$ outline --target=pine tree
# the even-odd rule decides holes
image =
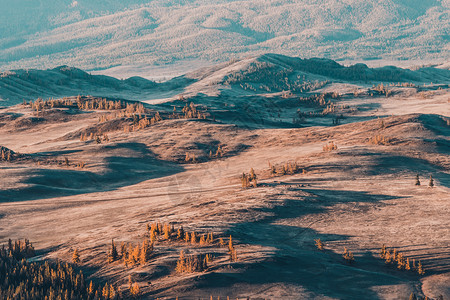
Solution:
[[[322,241],[320,239],[319,237],[319,239],[315,239],[315,244],[318,250],[324,250],[324,245]]]
[[[178,240],[183,239],[184,235],[184,230],[182,226],[177,230],[177,238]]]
[[[417,273],[420,275],[424,275],[425,273],[425,272],[422,265],[420,261],[417,263]]]
[[[75,265],[76,264],[80,263],[80,256],[78,252],[78,249],[75,249],[72,256],[72,261]]]
[[[347,248],[344,248],[343,258],[344,258],[346,262],[350,263],[354,262],[354,257],[353,253],[347,250]]]
[[[116,261],[119,257],[119,256],[116,245],[115,246],[114,240],[112,240],[111,245],[111,252],[110,250],[108,261],[111,262]]]
[[[232,238],[231,234],[229,240],[228,249],[231,251],[234,247]]]
[[[185,271],[185,258],[184,253],[181,249],[180,254],[179,259],[178,259],[176,267],[176,271],[179,273],[181,273]]]
[[[199,244],[201,245],[205,245],[206,243],[205,235],[204,234],[200,237]]]
[[[197,242],[197,237],[195,232],[192,232],[191,235],[191,244],[196,244]]]
[[[89,295],[91,296],[95,294],[94,293],[95,288],[92,281],[91,280],[88,288],[87,290],[88,294]]]
[[[153,244],[156,241],[157,237],[157,233],[155,228],[152,228],[150,232],[150,239]]]
[[[410,259],[408,258],[406,258],[405,269],[406,270],[408,271],[412,269],[411,268]]]
[[[416,186],[420,186],[421,184],[419,178],[419,174],[416,175],[416,180],[415,184]]]
[[[140,288],[138,284],[137,283],[133,283],[133,284],[130,290],[130,294],[134,297],[136,297],[140,295]]]
[[[110,289],[108,283],[106,283],[102,290],[102,295],[104,299],[108,299],[110,296]]]
[[[434,187],[434,181],[432,177],[432,175],[430,175],[429,187]]]
[[[151,244],[147,241],[149,240],[144,240],[142,245],[142,249],[140,253],[140,263],[143,264],[144,264],[150,260],[152,254],[153,248],[153,244]]]
[[[167,224],[165,224],[163,230],[164,234],[164,238],[165,240],[169,240],[170,238],[170,226]]]
[[[386,248],[385,244],[383,244],[380,252],[380,257],[383,259],[387,258],[386,257]]]

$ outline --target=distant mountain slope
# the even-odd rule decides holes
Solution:
[[[91,75],[79,69],[65,66],[61,66],[53,69],[43,70],[16,70],[0,73],[0,106],[4,105],[8,106],[20,103],[24,100],[33,100],[39,98],[58,98],[68,96],[87,95],[134,100],[147,100],[153,97],[158,97],[163,98],[181,92],[184,87],[193,80],[181,77],[175,78],[168,82],[159,84],[149,80],[139,77],[132,77],[125,80],[120,80],[112,77],[100,75]]]
[[[275,54],[266,54],[259,56],[236,60],[197,70],[162,83],[158,83],[139,77],[132,77],[124,80],[102,75],[91,75],[77,68],[62,66],[53,69],[43,70],[16,70],[0,73],[0,105],[11,105],[38,98],[62,97],[66,96],[87,95],[142,101],[161,99],[172,100],[179,94],[190,96],[201,94],[212,96],[222,94],[242,96],[289,91],[296,93],[312,91],[321,88],[324,84],[333,82],[344,83],[353,83],[369,86],[383,82],[387,83],[408,82],[419,84],[434,82],[444,84],[450,84],[450,70],[434,68],[424,68],[414,71],[390,66],[379,68],[370,68],[363,64],[358,64],[346,67],[332,60],[316,58],[304,59]]]
[[[450,4],[449,0],[367,0],[319,0],[257,0],[190,0],[156,1],[130,0],[126,1],[48,0],[32,1],[18,0],[3,4],[0,13],[0,68],[4,69],[37,67],[42,69],[67,64],[90,70],[120,65],[141,64],[163,64],[196,59],[211,61],[226,61],[231,57],[241,57],[269,52],[306,57],[320,56],[335,59],[399,59],[448,60],[450,51],[449,41],[450,27],[449,13]]]

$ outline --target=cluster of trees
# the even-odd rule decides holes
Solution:
[[[23,105],[28,105],[32,109],[38,112],[40,111],[44,111],[45,109],[60,108],[76,107],[74,101],[68,98],[44,100],[40,98],[34,101],[36,102],[30,101],[29,103],[25,102],[24,101]]]
[[[140,288],[138,283],[134,282],[133,281],[131,275],[129,275],[128,286],[129,292],[132,297],[138,297],[141,293]]]
[[[231,262],[237,261],[237,252],[231,234],[227,243],[221,238],[215,239],[214,235],[211,231],[200,235],[196,231],[190,232],[185,231],[182,225],[176,229],[173,224],[161,223],[158,222],[147,224],[146,228],[149,237],[142,242],[142,246],[122,243],[121,242],[120,249],[112,239],[107,258],[109,263],[122,260],[126,267],[132,267],[136,265],[144,265],[151,260],[154,254],[154,244],[158,242],[170,241],[171,242],[183,242],[195,246],[213,246],[228,247],[228,253]],[[213,254],[199,254],[185,255],[185,251],[180,251],[180,255],[177,261],[175,270],[177,273],[194,272],[200,272],[206,270],[208,266],[213,260]],[[135,296],[140,294],[139,284],[132,282],[130,276],[129,285],[129,294]],[[72,259],[74,263],[79,263],[80,259],[77,249],[75,250]]]
[[[150,240],[152,243],[159,240],[183,241],[193,245],[197,244],[201,246],[213,245],[216,241],[215,242],[214,234],[211,232],[203,234],[199,234],[194,231],[190,233],[190,232],[185,231],[181,225],[177,230],[173,225],[158,223],[154,223],[150,224],[147,224],[147,231],[149,232]],[[221,237],[219,240],[219,244],[223,245],[223,240]]]
[[[14,156],[14,152],[7,148],[2,146],[0,146],[0,161],[8,161],[8,162],[12,161]]]
[[[323,109],[322,114],[323,115],[331,114],[336,112],[338,108],[339,107],[335,104],[331,102],[332,103],[330,103]]]
[[[81,96],[77,96],[76,99],[72,98],[65,97],[60,99],[52,99],[44,100],[40,98],[34,101],[30,101],[29,103],[25,102],[22,104],[28,105],[34,110],[38,111],[42,111],[46,109],[59,108],[77,108],[81,110],[117,110],[121,109],[125,107],[125,102],[109,100],[102,98],[89,97]]]
[[[158,223],[152,223],[151,225],[147,224],[147,230],[150,236],[150,239],[153,243],[159,239],[164,240],[183,241],[190,244],[195,245],[204,246],[208,246],[216,244],[216,241],[212,232],[201,234],[199,234],[194,231],[190,233],[184,230],[182,226],[177,229],[175,229],[173,225]],[[237,253],[233,241],[231,234],[228,243],[228,249],[231,261],[237,261]],[[226,245],[223,238],[218,238],[218,242],[219,246],[224,247]]]
[[[426,296],[422,297],[417,297],[412,291],[409,297],[409,300],[433,300],[433,299]],[[435,299],[440,300],[444,300],[443,296],[441,295],[440,295]]]
[[[288,162],[284,164],[283,164],[277,168],[277,167],[273,165],[269,162],[269,171],[271,176],[283,176],[289,174],[289,175],[293,175],[299,172],[301,170],[296,162]]]
[[[71,166],[69,159],[66,157],[64,157],[64,161],[63,162],[59,162],[60,166],[61,164],[68,167]],[[80,162],[76,162],[75,165],[78,168],[84,168],[86,167],[86,163],[83,161],[78,161]]]
[[[154,247],[153,246],[153,242],[146,239],[142,242],[142,246],[138,245],[134,246],[130,243],[126,244],[122,242],[120,248],[120,255],[114,240],[112,240],[110,249],[108,252],[108,262],[111,263],[117,261],[121,259],[126,267],[130,266],[139,265],[143,265],[150,261],[153,254]]]
[[[323,151],[325,152],[329,152],[334,151],[338,149],[337,145],[332,141],[327,144],[323,146]]]
[[[325,107],[330,104],[331,104],[331,100],[327,100],[331,97],[329,93],[325,94],[316,94],[306,97],[300,97],[299,99],[302,105],[305,105],[313,107]]]
[[[428,185],[430,187],[434,187],[434,180],[431,174],[430,177]],[[416,177],[415,185],[418,186],[422,185],[421,184],[419,176],[419,174],[417,174]]]
[[[189,154],[189,152],[186,152],[185,158],[185,162],[187,163],[192,162],[192,163],[196,163],[197,161],[195,153],[193,154]]]
[[[216,151],[210,150],[208,155],[209,159],[218,158],[224,157],[223,156],[225,152],[223,147],[225,147],[223,145],[219,145]],[[192,153],[186,152],[184,162],[189,163],[197,163],[199,160],[195,154],[196,153]],[[202,161],[202,158],[200,158],[200,161]]]
[[[343,114],[342,114],[339,116],[333,117],[332,120],[332,124],[335,125],[339,125],[344,118]]]
[[[257,176],[255,173],[253,168],[251,168],[250,173],[247,173],[243,172],[241,178],[242,187],[244,188],[248,188],[252,186],[256,188],[257,186]]]
[[[393,250],[389,249],[383,244],[383,245],[380,251],[380,257],[385,260],[385,264],[394,265],[400,270],[412,271],[416,272],[420,275],[424,275],[425,271],[420,261],[416,263],[415,259],[410,260],[409,258],[404,256],[403,254],[399,252],[394,248]]]
[[[176,108],[174,107],[173,117],[174,116],[180,118],[190,119],[194,118],[201,119],[206,119],[207,117],[207,113],[204,111],[199,111],[192,101],[188,106],[187,102],[186,104],[182,109],[182,113],[185,115],[179,116],[176,112]]]
[[[355,261],[353,253],[346,248],[344,246],[344,254],[343,252],[342,256],[347,263],[353,263]]]
[[[176,268],[175,269],[177,273],[183,273],[202,272],[208,268],[208,263],[212,262],[212,255],[208,254],[189,255],[185,255],[183,250],[182,250],[176,264]]]
[[[279,91],[277,92],[286,91],[291,91],[295,93],[300,92],[305,92],[321,88],[329,83],[328,81],[317,81],[311,82],[306,80],[305,76],[298,75],[294,77],[294,69],[279,68],[278,66],[265,62],[258,62],[258,61],[249,65],[246,69],[233,72],[224,78],[223,84],[225,85],[238,84],[245,90],[257,91],[257,88],[264,91],[270,92]]]
[[[33,245],[27,239],[23,240],[17,240],[13,242],[10,238],[8,241],[8,244],[5,248],[5,245],[2,245],[1,251],[2,257],[13,257],[17,260],[26,259],[34,256],[35,255],[35,251]]]
[[[218,145],[218,147],[214,155],[211,149],[209,153],[209,157],[210,159],[214,157],[219,158],[219,157],[223,157],[224,153],[223,145]]]
[[[390,97],[388,96],[392,95],[392,91],[389,90],[387,86],[383,85],[383,83],[378,84],[380,85],[374,86],[373,86],[371,90],[369,90],[370,95],[378,94],[385,95],[386,97]]]
[[[231,234],[229,238],[228,249],[231,263],[237,261],[237,254],[236,250],[234,246],[233,240]]]
[[[80,137],[80,141],[95,140],[97,144],[100,144],[104,142],[107,143],[109,142],[109,136],[105,133],[97,133],[95,135],[92,131],[89,135],[86,133],[81,133]]]
[[[159,112],[157,112],[150,119],[149,115],[134,114],[132,115],[133,119],[132,124],[126,124],[124,127],[124,132],[132,132],[149,127],[150,125],[154,125],[156,123],[163,120]]]
[[[123,102],[119,100],[117,101],[109,100],[102,98],[94,98],[88,97],[90,98],[78,96],[76,101],[77,105],[77,107],[81,110],[118,110],[124,108],[124,103],[121,103]],[[128,107],[129,103],[127,103],[127,109]],[[136,104],[132,104],[130,105],[134,105]]]
[[[386,145],[391,145],[392,142],[391,139],[383,135],[376,135],[376,136],[369,138],[368,144],[379,145],[383,145],[388,146]]]
[[[34,248],[28,240],[20,241],[13,241],[9,240],[6,247],[3,245],[0,251],[0,299],[34,299],[38,300],[75,299],[95,299],[100,300],[115,299],[119,299],[120,293],[111,285],[106,284],[103,288],[96,288],[92,282],[87,286],[82,271],[76,272],[70,264],[61,262],[51,263],[49,261],[41,262],[30,262],[26,259],[33,257],[35,254]]]

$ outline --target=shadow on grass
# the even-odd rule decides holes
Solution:
[[[107,157],[105,163],[107,171],[103,173],[96,173],[88,171],[59,169],[43,169],[33,170],[30,177],[23,183],[27,184],[24,188],[0,190],[0,202],[11,202],[44,199],[60,196],[66,196],[105,191],[109,191],[151,179],[172,175],[177,173],[183,171],[183,167],[174,163],[157,159],[155,155],[149,150],[145,144],[139,143],[121,143],[116,145],[108,145],[103,148],[103,151],[115,151],[120,153],[120,155]],[[47,153],[57,157],[68,152],[64,151],[61,153],[57,152]]]
[[[381,194],[369,194],[365,192],[311,189],[302,190],[310,194],[300,199],[286,199],[269,208],[256,209],[267,216],[255,222],[239,223],[231,227],[228,233],[241,242],[241,248],[244,253],[246,245],[258,246],[268,250],[264,251],[265,255],[259,261],[254,260],[246,261],[245,254],[241,262],[232,263],[230,271],[224,269],[203,275],[200,280],[195,280],[195,296],[207,297],[210,292],[227,291],[229,297],[257,297],[272,288],[277,289],[276,293],[283,292],[303,290],[315,297],[319,295],[341,299],[378,299],[379,297],[373,288],[382,285],[393,285],[408,282],[406,278],[380,271],[384,266],[369,250],[356,254],[356,262],[350,265],[345,262],[340,253],[336,253],[330,250],[321,251],[317,250],[314,244],[314,239],[320,238],[324,242],[348,240],[349,236],[328,234],[323,234],[312,229],[312,223],[307,226],[300,226],[295,224],[295,219],[303,216],[325,212],[327,208],[340,203],[355,202],[354,204],[379,202],[399,198]],[[232,292],[234,285],[240,292],[236,293]],[[297,295],[289,295],[288,299],[294,299]],[[327,221],[323,218],[318,221]]]

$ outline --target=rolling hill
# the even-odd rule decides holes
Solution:
[[[450,70],[427,67],[416,70],[404,69],[392,66],[377,68],[370,68],[363,64],[357,64],[346,67],[332,60],[315,58],[309,59],[303,59],[274,54],[265,54],[238,60],[233,60],[210,67],[202,68],[164,82],[155,82],[137,76],[122,80],[102,75],[93,75],[76,68],[64,66],[46,70],[14,70],[0,73],[0,105],[11,105],[40,98],[56,98],[83,95],[89,95],[153,103],[170,101],[176,99],[180,95],[187,97],[194,97],[201,94],[211,96],[253,96],[263,94],[278,94],[284,92],[300,94],[320,89],[325,85],[343,83],[367,87],[379,84],[404,83],[419,84],[430,83],[448,85],[450,81]]]

